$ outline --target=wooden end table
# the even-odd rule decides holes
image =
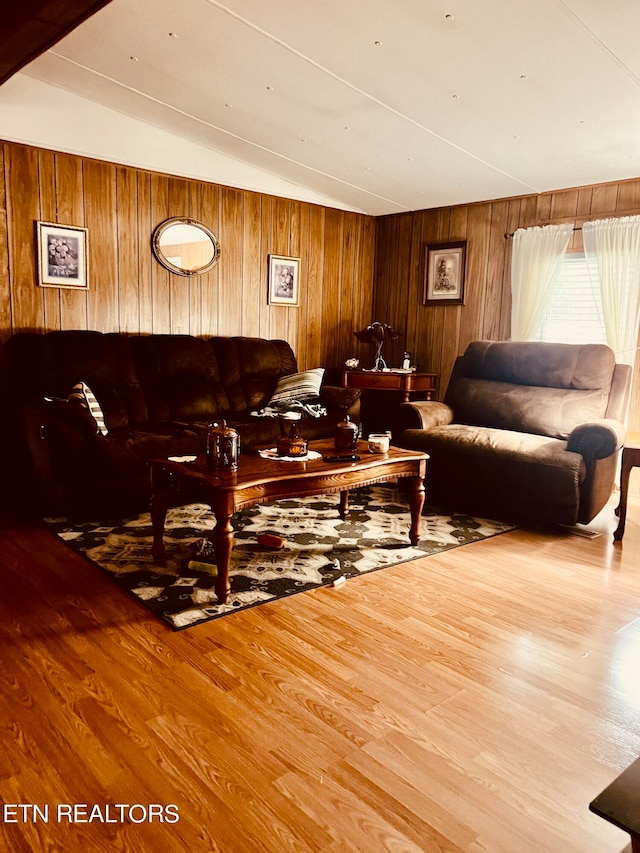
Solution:
[[[404,395],[403,402],[408,402],[412,392],[422,392],[426,394],[427,400],[431,400],[436,384],[437,374],[412,372],[388,371],[344,370],[342,377],[342,387],[354,387],[367,390],[394,391],[401,391]]]
[[[632,853],[640,853],[640,809],[638,805],[640,801],[640,759],[637,759],[589,804],[589,810],[623,830],[629,833],[631,840],[631,847]]]
[[[263,458],[256,452],[242,453],[237,472],[207,472],[204,457],[198,457],[193,464],[157,458],[151,462],[151,515],[153,531],[152,555],[155,562],[161,565],[164,559],[164,528],[168,506],[200,502],[210,505],[216,521],[212,536],[217,566],[215,590],[220,603],[225,603],[230,591],[229,566],[234,540],[234,533],[231,521],[234,514],[249,506],[288,498],[340,492],[339,513],[343,519],[348,511],[348,492],[355,488],[401,478],[408,479],[410,519],[409,541],[414,545],[419,541],[420,519],[425,497],[424,481],[428,456],[424,453],[391,447],[387,453],[369,453],[367,442],[359,442],[360,461],[332,463],[320,459],[309,461],[285,461]],[[310,442],[309,448],[325,455],[336,454],[332,440]]]
[[[627,503],[630,474],[633,467],[640,467],[640,432],[628,432],[622,452],[620,484],[620,499],[619,504],[615,511],[619,518],[619,522],[616,530],[614,534],[614,541],[620,541],[623,537],[626,523]]]

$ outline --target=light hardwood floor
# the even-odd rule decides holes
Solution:
[[[632,498],[623,544],[612,545],[615,518],[610,507],[589,526],[605,534],[591,541],[563,533],[518,531],[349,581],[344,587],[302,594],[177,633],[170,631],[93,567],[38,528],[0,530],[0,804],[0,849],[15,851],[286,853],[290,851],[328,853],[432,853],[619,853],[628,837],[588,811],[588,802],[640,753],[640,500]],[[105,818],[105,804],[177,805],[179,822],[57,822],[56,804],[97,804]],[[49,806],[49,823],[9,809],[12,804]]]

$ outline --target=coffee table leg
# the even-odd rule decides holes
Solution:
[[[412,545],[417,545],[420,537],[420,528],[421,514],[425,499],[425,493],[424,478],[420,476],[409,478],[409,500],[411,516],[411,525],[409,534],[409,538]]]
[[[232,515],[221,514],[215,513],[216,525],[213,531],[212,538],[216,558],[217,572],[215,588],[219,603],[225,604],[230,592],[229,571],[230,558],[234,542],[234,533],[231,521]]]
[[[349,494],[347,490],[340,492],[339,515],[341,519],[345,519],[348,512],[349,506]]]

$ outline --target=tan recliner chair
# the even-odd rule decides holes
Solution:
[[[587,523],[605,506],[613,489],[618,457],[625,436],[624,419],[629,395],[631,367],[616,363],[613,351],[608,346],[591,344],[577,345],[544,343],[475,341],[457,360],[443,402],[416,402],[401,404],[394,442],[403,447],[425,451],[430,455],[426,484],[429,505],[535,525]]]

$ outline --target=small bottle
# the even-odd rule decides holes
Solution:
[[[407,351],[403,352],[402,370],[410,370],[411,366],[411,353]]]
[[[279,457],[299,458],[306,456],[308,447],[307,441],[298,434],[296,421],[292,420],[288,436],[281,436],[278,441],[276,450]]]

